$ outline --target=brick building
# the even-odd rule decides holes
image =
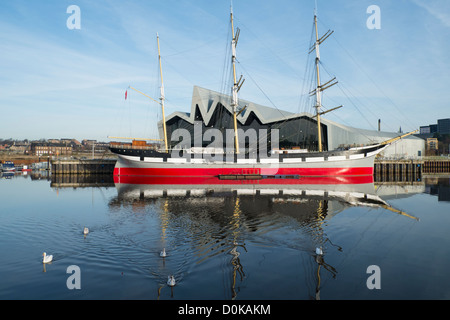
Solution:
[[[32,143],[31,146],[31,153],[34,155],[40,156],[45,155],[72,155],[73,148],[72,147],[65,144],[47,143]]]

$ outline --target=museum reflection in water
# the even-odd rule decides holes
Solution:
[[[327,247],[332,246],[340,251],[339,243],[334,243],[323,230],[324,223],[349,207],[357,206],[375,208],[383,208],[393,214],[398,214],[414,220],[419,220],[407,213],[392,207],[389,203],[390,197],[408,196],[419,193],[439,194],[439,200],[444,199],[439,190],[449,190],[448,178],[430,179],[425,178],[418,182],[410,182],[401,184],[389,183],[374,183],[372,177],[354,180],[346,178],[287,179],[235,180],[220,180],[216,178],[166,178],[158,177],[115,179],[101,179],[97,182],[91,180],[85,181],[66,180],[52,177],[52,188],[75,187],[116,187],[118,196],[110,199],[108,205],[111,210],[118,211],[124,208],[132,212],[145,212],[146,208],[154,207],[159,215],[162,238],[166,238],[171,220],[175,216],[181,222],[172,232],[177,230],[185,236],[179,241],[191,241],[196,248],[199,259],[205,260],[221,254],[229,254],[230,279],[229,288],[232,298],[236,298],[236,283],[245,278],[245,266],[241,264],[240,253],[247,250],[245,238],[257,233],[271,232],[281,217],[294,221],[303,238],[308,238],[307,243],[302,250],[309,253],[316,265],[314,275],[316,286],[313,298],[320,299],[321,278],[324,273],[334,278],[338,271],[336,267],[327,263]]]
[[[360,206],[381,208],[415,219],[406,213],[391,207],[388,203],[376,194],[373,180],[359,178],[355,180],[343,178],[291,179],[239,180],[227,180],[196,178],[155,178],[117,179],[114,184],[119,194],[108,204],[116,209],[127,207],[140,212],[147,206],[158,206],[163,233],[166,232],[168,221],[172,215],[189,219],[190,223],[183,226],[192,224],[197,226],[190,231],[196,235],[188,235],[187,238],[195,238],[198,253],[204,260],[220,253],[230,254],[229,263],[232,271],[230,284],[231,298],[236,298],[236,281],[244,279],[245,269],[240,260],[238,248],[247,251],[245,243],[246,237],[251,237],[253,233],[267,233],[277,227],[285,228],[275,223],[281,220],[289,224],[289,229],[296,228],[305,246],[300,250],[309,253],[316,264],[316,269],[312,272],[316,284],[315,293],[310,296],[320,300],[320,290],[321,276],[324,272],[334,278],[337,273],[336,268],[326,262],[326,248],[332,245],[339,250],[343,249],[325,234],[323,227],[324,222],[349,207]],[[286,236],[284,244],[295,246],[299,242]]]

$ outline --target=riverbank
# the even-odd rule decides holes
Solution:
[[[0,154],[0,162],[10,161],[14,162],[15,165],[30,165],[33,163],[42,162],[47,161],[48,157],[41,157],[28,155],[18,154]]]
[[[53,160],[66,158],[62,156],[55,157],[51,156],[41,156],[21,154],[9,153],[0,153],[0,162],[10,161],[14,162],[14,164],[18,166],[25,165],[29,166],[33,163],[52,161]],[[116,158],[111,152],[103,153],[105,152],[95,152],[93,155],[92,152],[80,152],[71,155],[70,158],[73,159],[89,159],[96,158],[94,159],[105,158]]]

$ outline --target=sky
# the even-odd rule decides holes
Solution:
[[[27,139],[71,138],[103,141],[118,140],[107,137],[157,138],[156,122],[161,119],[160,105],[128,87],[133,87],[158,100],[160,81],[156,35],[159,33],[167,115],[177,111],[190,112],[193,87],[197,86],[224,93],[230,93],[230,43],[231,39],[230,0],[98,0],[94,1],[66,0],[0,1],[0,138]],[[340,109],[325,115],[327,119],[357,128],[377,130],[379,118],[383,132],[411,131],[450,117],[450,0],[233,0],[234,26],[240,28],[237,50],[237,73],[246,79],[238,97],[263,105],[292,112],[313,112],[313,101],[308,99],[315,52],[308,54],[311,41],[315,3],[320,36],[329,29],[335,31],[320,47],[322,84],[334,77],[340,82],[324,92],[324,111],[343,104]],[[69,9],[73,4],[79,8],[79,15]],[[367,9],[374,5],[379,8],[379,13]],[[370,27],[372,22],[379,22],[378,28]],[[72,28],[77,21],[79,28]]]

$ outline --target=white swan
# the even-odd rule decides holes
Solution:
[[[317,247],[319,248],[316,248],[316,254],[319,255],[323,255],[323,251],[321,247]]]
[[[164,247],[162,252],[161,250],[160,256],[162,257],[166,257],[167,255],[166,250],[165,252],[165,248]]]
[[[172,275],[167,277],[169,278],[168,279],[167,284],[172,287],[175,286],[176,282],[174,276]]]
[[[53,257],[53,255],[47,255],[45,251],[43,254],[43,263],[48,263],[52,261]]]
[[[84,227],[83,234],[86,235],[89,233],[89,229],[86,227]]]

